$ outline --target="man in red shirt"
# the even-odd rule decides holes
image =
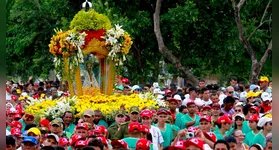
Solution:
[[[261,97],[263,101],[263,102],[260,106],[260,113],[266,113],[272,109],[272,106],[270,105],[272,98],[269,93],[265,92],[264,91],[261,95]]]

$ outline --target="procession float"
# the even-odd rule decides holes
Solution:
[[[88,5],[91,7],[79,11],[74,17],[69,26],[69,30],[65,31],[59,29],[55,29],[55,33],[50,40],[49,51],[53,56],[54,65],[57,73],[62,81],[67,81],[68,85],[69,95],[56,100],[46,99],[42,98],[36,99],[31,99],[28,106],[25,111],[28,113],[34,114],[36,119],[46,118],[51,120],[58,117],[61,117],[65,111],[73,111],[76,117],[80,117],[85,109],[99,110],[102,112],[106,119],[112,119],[116,110],[124,107],[128,108],[131,106],[139,106],[140,109],[144,107],[159,107],[159,103],[155,99],[152,94],[142,95],[133,94],[128,96],[113,93],[116,73],[118,72],[118,67],[127,61],[126,57],[133,43],[129,33],[124,30],[120,24],[113,25],[108,17],[103,14],[100,14],[91,8],[92,4],[86,1],[83,5]]]

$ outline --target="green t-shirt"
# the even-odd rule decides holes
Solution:
[[[194,121],[187,113],[185,116],[184,114],[181,118],[181,123],[182,123],[181,127],[184,127],[180,129],[188,128],[186,127],[186,123]],[[195,119],[196,121],[194,125],[191,126],[198,127],[199,126],[200,118],[199,116],[195,114]]]
[[[100,126],[101,126],[101,125],[106,127],[107,128],[108,128],[108,124],[103,120],[101,119],[98,124],[95,125]]]
[[[243,122],[242,127],[242,131],[245,135],[246,134],[252,131],[249,126],[249,120],[248,122],[247,120]]]
[[[25,129],[26,125],[23,120],[24,119],[20,119],[19,121],[22,125],[21,133],[22,132],[23,133]]]
[[[213,133],[216,135],[217,140],[221,140],[219,139],[223,140],[224,138],[224,136],[223,136],[218,128],[219,127],[215,128],[219,130],[215,130]]]
[[[170,146],[172,139],[173,139],[175,138],[173,134],[173,129],[171,125],[169,124],[165,124],[165,129],[163,132],[160,128],[160,131],[163,137],[164,141],[162,144],[163,148],[168,147],[166,146]],[[158,127],[157,124],[154,126]]]
[[[72,135],[74,132],[74,130],[76,126],[76,125],[72,123],[63,131],[68,132]]]
[[[252,138],[251,145],[255,144],[259,144],[263,147],[265,147],[266,139],[264,135],[263,136],[262,132],[261,130],[258,134],[257,133],[253,139]]]
[[[181,117],[186,114],[183,114],[179,112],[179,113],[176,114],[176,119],[174,125],[175,125],[181,129],[182,129],[185,127],[181,128],[182,126],[182,124]]]
[[[121,139],[126,142],[129,148],[129,149],[134,150],[136,149],[136,144],[139,139],[140,138],[129,137]]]
[[[253,145],[252,144],[252,141],[256,135],[260,133],[260,132],[256,134],[252,131],[250,131],[250,132],[246,134],[244,141],[244,143],[248,145],[249,146]]]

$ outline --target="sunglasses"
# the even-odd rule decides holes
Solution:
[[[240,109],[235,109],[235,112],[242,112],[242,110]]]
[[[232,91],[227,92],[230,94],[231,94],[235,93]]]
[[[235,121],[244,121],[244,119],[242,118],[237,118],[239,117],[235,118]]]

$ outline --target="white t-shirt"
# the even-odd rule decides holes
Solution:
[[[228,95],[222,94],[220,95],[219,96],[219,104],[222,105],[223,103],[224,98],[228,97],[226,96]]]
[[[196,105],[201,106],[203,105],[203,103],[201,99],[200,98],[196,98],[194,101]],[[185,105],[186,106],[188,102],[193,101],[189,98],[191,97],[187,97],[183,100],[182,105]]]
[[[150,132],[152,136],[153,150],[159,150],[159,144],[161,144],[165,141],[164,140],[161,133],[159,128],[151,125]]]
[[[213,103],[212,102],[210,99],[207,101],[202,100],[203,105],[206,106],[208,106]]]

